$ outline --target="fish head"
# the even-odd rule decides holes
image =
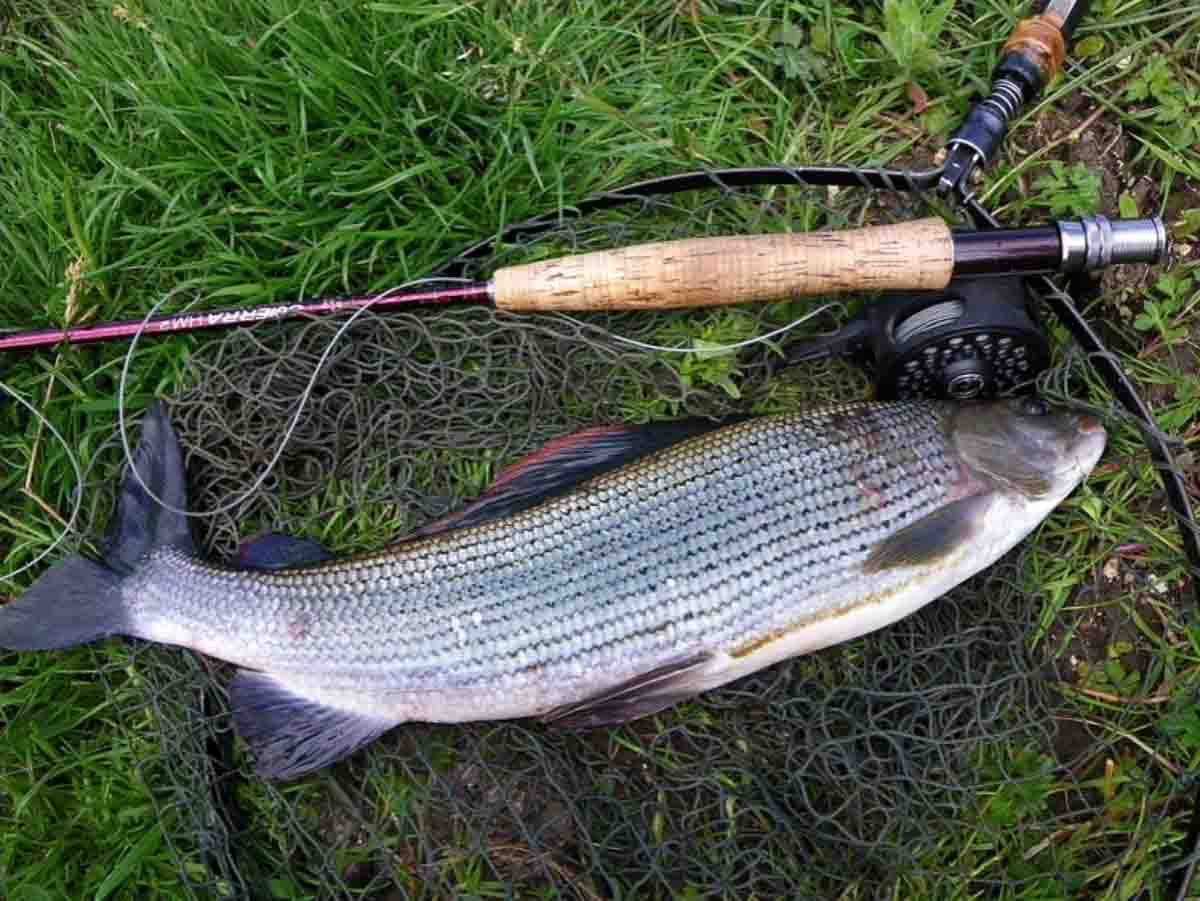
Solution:
[[[1106,446],[1107,434],[1100,421],[1093,416],[1049,404],[1035,397],[1022,397],[984,403],[956,406],[951,414],[950,433],[955,446],[964,463],[976,474],[1002,492],[1030,501],[1048,501],[1056,503],[1066,497],[1094,468]]]

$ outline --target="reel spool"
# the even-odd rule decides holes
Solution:
[[[963,401],[1030,391],[1035,377],[1050,365],[1050,346],[1029,305],[1023,277],[985,277],[952,280],[943,292],[889,295],[872,302],[866,312],[832,336],[789,348],[784,365],[837,356],[845,357],[866,369],[874,379],[877,400],[933,398]]]

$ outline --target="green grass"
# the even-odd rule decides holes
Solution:
[[[11,0],[0,12],[0,330],[140,316],[170,291],[169,311],[389,288],[423,274],[450,253],[514,222],[628,181],[695,168],[773,163],[903,163],[939,147],[987,80],[1001,43],[1025,5],[1001,0],[957,5],[942,22],[912,14],[921,3],[849,5],[811,0],[769,5],[603,0],[450,3],[433,0],[219,0],[198,4],[176,0]],[[1141,545],[1129,566],[1169,587],[1162,595],[1140,580],[1103,599],[1136,625],[1068,696],[1070,707],[1114,757],[1099,756],[1082,776],[1105,810],[1060,832],[1043,829],[1046,798],[1067,794],[1022,747],[1001,747],[979,766],[1030,776],[1045,794],[995,793],[924,862],[942,877],[913,876],[896,885],[894,897],[978,898],[980,873],[1015,879],[1062,872],[1083,897],[1126,898],[1158,886],[1160,862],[1179,851],[1186,805],[1178,787],[1200,767],[1200,727],[1192,703],[1200,683],[1200,634],[1185,591],[1178,540],[1136,429],[1116,428],[1104,467],[1042,527],[1026,564],[1027,587],[1046,598],[1034,651],[1060,656],[1098,602],[1084,591],[1121,546]],[[114,707],[139,692],[136,662],[119,644],[64,653],[0,656],[0,894],[9,899],[177,897],[180,875],[166,837],[178,826],[151,795],[152,730],[113,726]],[[1165,215],[1182,244],[1199,243],[1200,10],[1185,2],[1098,0],[1087,25],[1087,66],[1060,79],[1014,129],[1010,145],[978,190],[1007,222],[1085,210]],[[1161,280],[1114,282],[1090,317],[1104,321],[1130,374],[1148,391],[1162,427],[1200,444],[1196,253]],[[114,345],[0,359],[0,379],[52,421],[84,466],[112,466],[116,385],[126,348]],[[5,574],[26,566],[61,535],[76,479],[65,449],[11,404],[0,406],[0,549]],[[206,339],[145,340],[134,355],[127,392],[131,410],[182,388]],[[1080,99],[1099,104],[1104,134],[1127,142],[1115,192],[1099,186],[1097,167],[1071,156],[1082,136],[1051,143],[1081,123]],[[328,516],[306,507],[290,511],[302,527],[338,549],[369,544],[397,518],[390,509]],[[663,343],[740,340],[747,321],[727,312],[662,330]],[[730,357],[668,359],[686,380],[736,392]],[[442,883],[483,898],[497,889],[470,856],[443,862]],[[498,460],[446,460],[465,495],[480,491]],[[670,403],[635,392],[619,401],[630,421],[675,414]],[[1081,368],[1071,393],[1107,408],[1112,402],[1094,377]],[[0,597],[18,595],[45,564],[0,583]],[[95,529],[104,521],[103,501],[86,495],[81,521]],[[1059,889],[1032,881],[1003,897],[1044,899]],[[782,382],[759,409],[787,406],[798,392]],[[929,96],[929,110],[913,115],[910,81]],[[842,374],[825,391],[863,388]],[[300,889],[272,884],[279,898]],[[704,720],[700,703],[683,716]]]

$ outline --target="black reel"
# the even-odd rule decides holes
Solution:
[[[1050,364],[1049,340],[1035,319],[1023,277],[983,277],[952,280],[944,291],[888,295],[872,301],[865,312],[832,336],[790,347],[784,365],[837,356],[845,357],[867,369],[875,381],[875,397],[882,400],[928,398],[967,400],[1031,392],[1034,378]]]

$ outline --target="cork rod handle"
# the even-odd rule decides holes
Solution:
[[[849,291],[939,290],[950,282],[954,263],[953,241],[947,224],[938,218],[838,232],[719,237],[649,243],[613,250],[592,252],[501,269],[493,275],[494,302],[499,309],[518,312],[621,310],[646,310],[725,305]]]

